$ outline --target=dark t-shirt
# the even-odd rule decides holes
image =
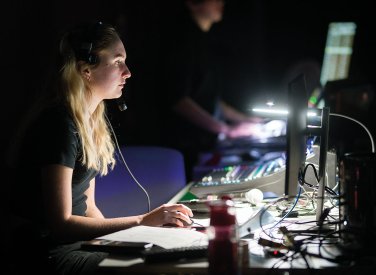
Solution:
[[[82,145],[74,122],[68,111],[63,107],[56,107],[48,109],[41,113],[23,137],[24,142],[19,153],[18,161],[12,176],[13,179],[11,189],[17,201],[12,207],[14,214],[29,221],[42,234],[49,234],[44,215],[45,209],[43,202],[41,183],[41,168],[46,165],[55,164],[63,165],[73,169],[72,186],[72,214],[77,215],[84,216],[87,208],[86,203],[87,196],[83,193],[88,189],[90,180],[94,178],[97,172],[93,170],[89,170],[81,164],[82,150]]]
[[[44,215],[45,209],[43,202],[41,175],[41,168],[46,165],[59,164],[73,169],[72,184],[72,214],[84,216],[87,209],[85,192],[89,186],[89,182],[96,176],[97,172],[86,168],[81,164],[82,154],[82,146],[75,123],[67,109],[61,106],[53,106],[40,114],[23,137],[24,143],[20,150],[17,164],[11,176],[11,193],[15,202],[10,206],[13,215],[10,253],[17,253],[17,256],[22,250],[23,264],[15,263],[12,258],[10,265],[15,270],[13,274],[25,274],[34,271],[50,274],[93,274],[99,262],[106,257],[107,253],[81,250],[81,241],[65,242],[50,237],[48,226]]]
[[[180,18],[180,22],[175,27],[176,31],[165,41],[164,53],[162,56],[161,66],[163,66],[162,86],[164,87],[163,96],[165,107],[162,111],[164,114],[164,139],[169,145],[180,149],[200,151],[211,149],[215,143],[216,136],[208,131],[197,126],[190,122],[185,118],[174,112],[172,108],[179,100],[186,96],[190,97],[194,101],[205,110],[211,114],[217,117],[218,107],[218,103],[222,90],[220,71],[221,58],[218,52],[219,47],[216,43],[215,36],[210,32],[203,32],[190,17],[187,13]]]

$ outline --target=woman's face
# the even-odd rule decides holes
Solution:
[[[206,18],[211,20],[213,22],[218,22],[222,20],[223,13],[224,7],[224,1],[222,0],[207,0],[197,5],[199,7],[198,11],[200,15]]]
[[[91,70],[90,79],[89,83],[92,95],[101,100],[105,99],[109,99],[118,98],[122,95],[122,90],[126,83],[126,79],[132,76],[125,62],[126,58],[126,54],[124,46],[120,39],[112,45],[106,49],[99,52],[99,65]]]

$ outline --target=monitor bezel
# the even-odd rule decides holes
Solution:
[[[308,96],[304,74],[300,74],[288,83],[288,113],[286,129],[286,162],[285,185],[285,190],[284,194],[286,198],[296,197],[300,189],[299,180],[305,167],[306,157],[307,139],[306,135],[307,125]]]

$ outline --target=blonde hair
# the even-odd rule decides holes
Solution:
[[[80,66],[79,61],[82,61],[75,48],[80,39],[85,39],[85,33],[82,32],[73,36],[68,36],[61,41],[60,50],[65,60],[60,72],[60,87],[58,93],[67,104],[77,128],[82,146],[82,162],[87,168],[99,171],[101,175],[107,175],[109,166],[113,170],[115,163],[114,153],[115,147],[111,135],[105,113],[106,109],[103,101],[99,104],[93,114],[87,119],[88,107],[87,103],[91,96],[90,88],[86,84],[79,70]],[[101,25],[93,38],[93,44],[92,53],[97,55],[101,50],[105,49],[120,39],[115,29],[108,25]],[[90,64],[84,60],[90,66],[96,67],[98,64]]]
[[[115,164],[114,153],[114,146],[106,119],[105,114],[105,105],[102,101],[88,120],[87,116],[88,110],[87,100],[91,95],[90,90],[85,84],[77,68],[77,63],[74,61],[66,63],[63,67],[61,73],[62,89],[66,97],[67,106],[72,114],[73,119],[76,125],[79,136],[81,140],[82,148],[82,163],[88,168],[94,169],[100,172],[100,174],[104,175],[108,173],[108,167],[113,168]]]
[[[13,141],[10,145],[7,151],[8,156],[6,164],[12,167],[19,161],[21,144],[24,134],[43,110],[56,103],[65,105],[72,116],[75,123],[82,146],[82,164],[88,168],[96,170],[102,175],[106,175],[110,169],[114,168],[116,162],[114,156],[115,147],[111,137],[111,134],[106,116],[106,108],[104,102],[100,103],[88,120],[88,107],[87,103],[91,96],[90,88],[86,85],[80,72],[80,67],[82,63],[94,67],[99,64],[91,64],[83,59],[80,55],[80,45],[86,42],[88,30],[92,30],[93,24],[84,27],[80,27],[68,32],[62,37],[59,47],[59,57],[61,63],[58,64],[54,81],[50,83],[53,87],[45,90],[46,94],[37,98],[36,102],[25,115],[24,119],[16,133]],[[92,34],[92,47],[91,52],[96,55],[101,51],[107,48],[120,39],[119,35],[113,27],[107,24],[100,23]]]

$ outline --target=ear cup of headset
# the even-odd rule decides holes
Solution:
[[[92,25],[88,30],[84,36],[86,37],[86,41],[81,44],[79,50],[79,59],[84,61],[91,65],[97,64],[99,62],[98,57],[97,55],[92,52],[93,48],[93,44],[95,40],[95,36],[99,30],[103,25],[103,23],[99,21]]]
[[[88,63],[94,65],[92,64],[97,64],[98,57],[97,56],[97,55],[90,54],[88,58]]]
[[[88,54],[85,60],[88,64],[92,65],[97,64],[98,60],[98,59],[97,55],[93,54]]]
[[[98,62],[98,58],[97,55],[92,53],[92,42],[84,42],[86,43],[82,43],[77,56],[79,60],[82,60],[86,62],[91,65],[93,65],[97,63]]]

